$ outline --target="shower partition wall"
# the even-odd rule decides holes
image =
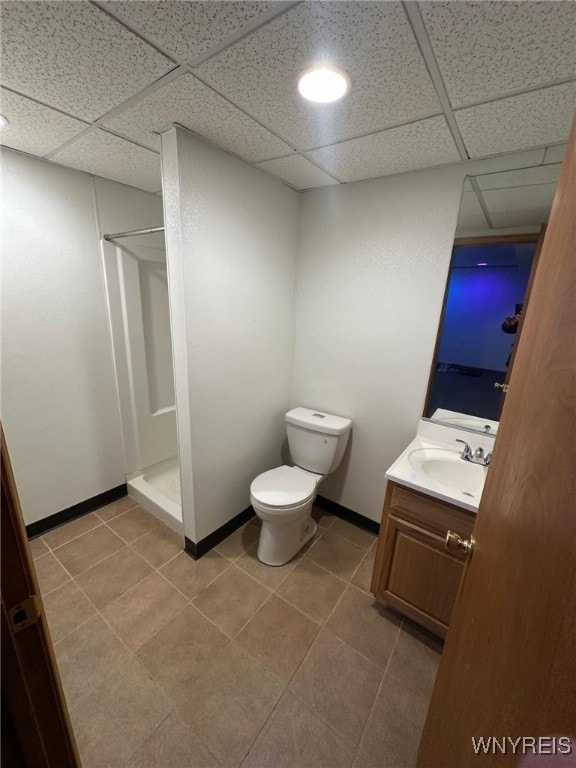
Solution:
[[[103,236],[102,247],[108,305],[123,434],[126,474],[130,494],[145,508],[179,533],[183,533],[177,437],[167,274],[163,227]]]

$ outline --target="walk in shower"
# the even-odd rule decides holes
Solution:
[[[183,533],[179,464],[178,459],[173,368],[164,227],[153,228],[103,235],[102,250],[123,436],[126,475],[129,492],[141,505],[179,533]]]

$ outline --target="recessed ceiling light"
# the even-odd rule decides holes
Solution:
[[[7,118],[3,115],[0,114],[0,128],[2,128],[9,124],[9,122]]]
[[[299,93],[306,99],[318,103],[327,103],[335,101],[343,97],[348,90],[351,82],[349,75],[342,70],[332,66],[324,65],[320,65],[311,68],[302,73],[299,79],[298,86]]]

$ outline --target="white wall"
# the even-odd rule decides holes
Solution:
[[[462,191],[463,171],[455,166],[438,170],[421,172],[308,192],[303,195],[296,312],[295,354],[292,405],[301,405],[349,417],[354,421],[351,442],[340,468],[320,485],[320,493],[374,520],[380,520],[385,486],[384,472],[414,436],[423,406]]]
[[[3,205],[1,214],[3,267],[2,294],[2,417],[26,523],[34,522],[125,482],[122,442],[100,254],[95,189],[98,195],[100,223],[104,229],[129,229],[133,226],[154,226],[148,214],[154,209],[162,221],[161,198],[8,150],[2,150]]]
[[[532,152],[510,155],[310,191],[302,194],[292,404],[333,412],[354,419],[352,437],[341,467],[321,484],[319,493],[371,519],[380,520],[386,483],[384,473],[414,436],[423,409],[465,176],[523,167],[530,163]]]
[[[192,488],[192,498],[183,497],[184,533],[197,542],[249,506],[249,483],[258,473],[282,463],[281,448],[285,435],[283,416],[289,405],[293,338],[293,303],[300,195],[276,180],[186,132],[174,129],[163,135],[162,153],[168,264],[172,318],[176,392],[184,495]],[[183,480],[190,468],[194,476]]]

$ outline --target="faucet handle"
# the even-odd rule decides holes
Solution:
[[[491,451],[485,456],[484,460],[484,464],[487,466],[489,466],[492,458],[492,453]]]
[[[464,443],[464,447],[461,454],[461,458],[465,460],[470,460],[473,456],[473,454],[470,445],[465,441],[461,439],[456,439],[456,442]]]
[[[475,450],[474,455],[474,459],[478,460],[479,461],[483,461],[484,459],[484,451],[482,447],[479,447]]]

